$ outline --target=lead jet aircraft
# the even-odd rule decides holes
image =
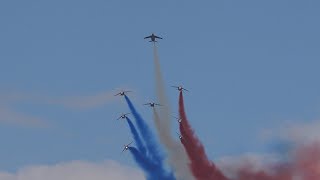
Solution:
[[[152,39],[148,42],[157,42],[156,39],[163,39],[163,38],[156,36],[153,32],[151,35],[144,38],[145,39],[151,38],[149,39]]]

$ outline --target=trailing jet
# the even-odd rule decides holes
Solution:
[[[123,114],[125,113],[123,113],[120,117],[116,118],[118,119],[116,120],[123,119],[127,118],[127,115],[131,114],[129,113]]]
[[[174,118],[180,123],[182,122],[182,118],[177,118],[179,117],[171,116]]]
[[[170,86],[174,88],[175,88],[179,91],[181,92],[184,91],[189,91],[181,86]]]
[[[184,139],[183,138],[178,132],[177,134],[180,140]]]
[[[162,106],[162,105],[152,102],[148,103],[142,105],[149,105],[150,107],[161,106]]]
[[[144,38],[145,39],[151,38],[149,39],[152,39],[148,42],[157,42],[156,39],[164,39],[153,34],[155,33],[152,33],[151,35]]]
[[[130,144],[124,145],[124,149],[121,151],[123,152],[129,149],[130,145],[134,142],[132,141],[133,142],[128,143]]]
[[[114,95],[115,96],[119,96],[117,95],[123,96],[127,94],[125,93],[131,92],[133,91],[120,91],[120,92]]]

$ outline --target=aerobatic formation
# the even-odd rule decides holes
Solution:
[[[181,86],[171,86],[179,92],[178,101],[179,117],[175,117],[171,115],[170,107],[168,101],[165,91],[165,84],[163,80],[160,66],[156,43],[156,39],[163,39],[153,34],[144,38],[149,39],[153,44],[154,51],[155,79],[157,102],[151,102],[144,104],[152,108],[158,138],[139,113],[127,95],[128,91],[121,91],[114,96],[123,96],[128,106],[131,113],[124,113],[118,119],[122,119],[126,120],[134,140],[128,144],[124,146],[123,151],[129,151],[132,155],[136,163],[143,171],[147,180],[320,180],[320,144],[316,143],[305,143],[302,145],[296,145],[283,161],[277,161],[277,163],[266,165],[259,169],[255,168],[250,162],[244,162],[239,164],[221,168],[206,156],[205,148],[194,132],[188,120],[184,106],[184,99],[183,92],[188,90]],[[173,137],[171,133],[171,122],[174,117],[179,125],[179,133]],[[134,123],[129,117],[129,115],[134,117]],[[133,146],[133,141],[136,147]]]

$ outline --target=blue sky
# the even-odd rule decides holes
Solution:
[[[173,111],[177,110],[177,92],[169,85],[182,84],[191,91],[186,96],[186,106],[190,121],[204,144],[210,157],[216,159],[223,156],[253,152],[271,152],[270,144],[261,137],[264,130],[280,128],[288,123],[307,122],[319,119],[320,111],[319,57],[320,39],[319,10],[320,2],[316,1],[277,0],[267,1],[244,0],[240,1],[145,1],[100,0],[84,1],[67,0],[45,1],[36,0],[22,1],[9,1],[5,0],[0,2],[0,98],[0,138],[2,145],[0,152],[0,170],[5,171],[12,171],[25,166],[36,164],[50,164],[74,160],[84,160],[92,162],[98,162],[109,159],[130,165],[134,165],[132,158],[128,155],[121,154],[121,147],[132,139],[125,123],[115,121],[119,114],[128,110],[122,99],[106,98],[106,102],[89,108],[68,107],[65,102],[70,99],[77,102],[85,96],[93,96],[113,93],[115,88],[128,88],[136,91],[131,95],[137,107],[151,124],[151,111],[140,104],[154,99],[154,75],[151,45],[142,38],[153,32],[165,38],[158,44],[162,68],[167,84]]]

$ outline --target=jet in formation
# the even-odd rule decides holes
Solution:
[[[127,118],[127,115],[131,114],[129,113],[125,113],[127,114],[123,113],[120,117],[116,118],[118,119],[116,120],[123,119]]]
[[[127,94],[125,93],[131,92],[133,91],[120,91],[120,92],[114,95],[115,96],[123,96]]]
[[[182,118],[177,118],[179,117],[171,116],[174,118],[180,123],[182,122]]]
[[[181,141],[183,138],[181,135],[182,134],[177,133],[178,136]]]
[[[124,149],[121,151],[123,152],[128,150],[130,146],[133,142],[132,140],[132,142],[128,143],[130,144],[124,145]]]
[[[155,102],[152,102],[148,103],[142,105],[147,105],[151,107],[159,106],[163,106],[161,104],[153,103]]]
[[[144,38],[145,39],[150,39],[148,38],[152,39],[148,42],[157,42],[156,39],[164,39],[160,37],[155,35],[153,32],[151,35]]]
[[[170,86],[176,89],[181,92],[184,91],[189,91],[181,86]]]

